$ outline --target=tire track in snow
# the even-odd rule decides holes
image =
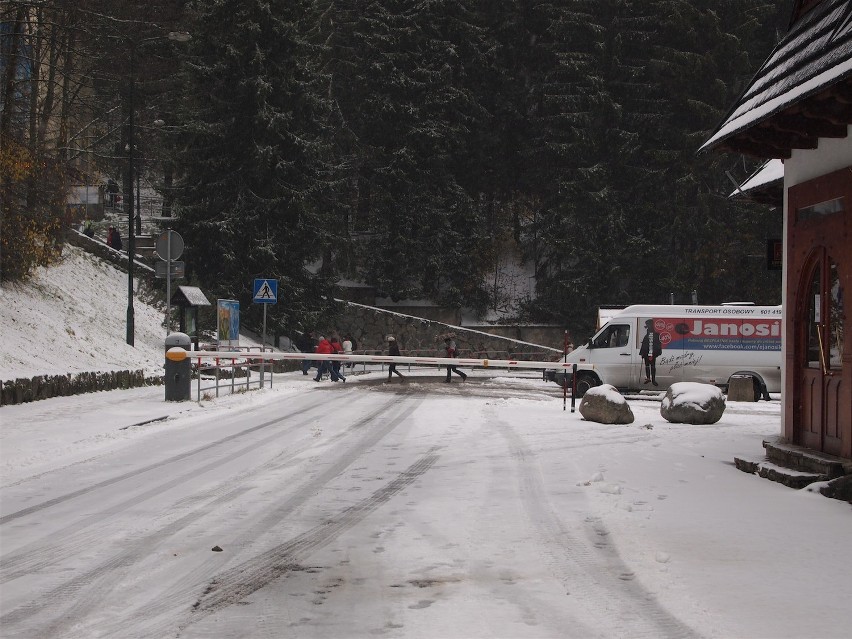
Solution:
[[[241,485],[256,476],[287,465],[304,452],[305,447],[288,451],[287,455],[272,460],[236,477],[230,477],[201,495],[194,495],[193,503],[203,502],[178,519],[141,538],[130,540],[131,547],[119,552],[83,574],[77,574],[31,601],[1,616],[0,623],[5,627],[22,622],[49,609],[60,608],[64,602],[73,600],[73,607],[62,612],[51,624],[49,628],[40,630],[36,636],[54,636],[66,625],[77,625],[85,614],[97,606],[105,594],[130,571],[133,566],[153,553],[156,547],[208,514],[237,499],[252,488]],[[89,530],[74,535],[64,534],[55,536],[60,540],[52,544],[32,544],[16,553],[17,568],[11,572],[4,557],[3,582],[22,577],[66,559],[91,543],[100,543],[101,532],[92,525]],[[399,399],[390,398],[344,431],[334,436],[332,440],[343,438],[362,427],[371,423],[379,416],[399,405]],[[330,405],[326,403],[318,407],[312,406],[264,423],[215,442],[219,444],[232,441],[240,435],[258,430],[317,408],[327,413]],[[302,420],[281,432],[231,454],[232,458],[241,456],[296,429],[302,428],[311,421]],[[179,480],[170,480],[144,494],[158,494],[166,488],[179,484]],[[139,502],[139,497],[121,504],[122,508],[112,507],[107,514],[126,509]],[[93,516],[86,519],[87,524],[97,524],[104,518]],[[188,479],[200,471],[196,469],[181,476]],[[187,587],[197,587],[206,577],[201,577]],[[210,450],[213,444],[198,448],[195,452]],[[187,457],[183,454],[171,458],[182,461]],[[121,621],[120,627],[126,632],[127,622]],[[148,467],[162,468],[163,464],[159,463]],[[214,465],[219,467],[223,460],[217,460]],[[113,482],[101,482],[98,486],[108,485]]]
[[[549,501],[534,454],[510,425],[499,417],[492,407],[489,418],[508,444],[510,452],[518,465],[521,496],[527,515],[537,528],[547,552],[551,571],[562,583],[573,602],[581,606],[584,614],[592,618],[594,628],[606,636],[658,639],[691,639],[701,636],[658,604],[654,595],[642,586],[611,544],[599,543],[592,547],[587,540],[572,533],[560,518]],[[600,538],[609,534],[600,518],[587,518],[586,523],[593,524],[595,534]]]
[[[244,436],[264,429],[301,414],[322,408],[322,405],[313,405],[263,423],[250,428],[209,443],[197,448],[168,458],[147,466],[139,468],[103,481],[65,494],[0,517],[0,526],[34,513],[68,501],[100,489],[175,463],[181,461],[186,460]]]
[[[29,507],[7,516],[11,520],[36,513],[53,506],[155,471],[164,479],[127,499],[102,511],[75,522],[56,532],[52,537],[56,541],[50,544],[38,541],[20,548],[4,557],[0,573],[0,584],[48,566],[57,559],[65,557],[74,549],[95,541],[100,537],[101,531],[93,527],[108,517],[128,510],[200,474],[220,467],[226,460],[217,459],[200,467],[193,467],[187,471],[182,465],[194,458],[234,442],[240,438],[277,425],[287,420],[328,407],[314,405],[262,423],[194,449],[143,467]],[[305,426],[305,421],[288,425],[283,433],[279,431],[229,454],[228,459],[236,459]],[[174,476],[164,470],[175,464],[182,472]]]
[[[228,543],[230,547],[250,547],[251,542],[272,530],[317,494],[324,486],[344,472],[365,452],[369,450],[401,424],[422,402],[422,398],[403,400],[391,398],[349,427],[346,432],[350,433],[370,427],[367,433],[356,443],[348,447],[326,468],[318,473],[313,474],[284,501],[265,516]],[[220,560],[211,553],[211,558],[195,567],[191,572],[182,576],[165,590],[157,592],[155,598],[138,606],[126,616],[110,625],[99,624],[91,629],[100,636],[122,636],[129,625],[140,631],[146,629],[140,636],[159,637],[174,633],[177,626],[177,620],[186,616],[191,607],[192,601],[188,596],[192,591],[201,588],[220,567]],[[338,434],[333,439],[342,439],[343,434]],[[358,522],[352,521],[348,526]],[[329,410],[327,403],[324,409]]]
[[[439,458],[436,447],[429,451],[396,478],[365,499],[291,540],[274,548],[215,577],[193,607],[193,616],[182,629],[223,608],[235,604],[292,570],[300,568],[316,549],[324,547],[379,508],[429,470]]]

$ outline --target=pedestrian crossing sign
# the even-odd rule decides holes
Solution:
[[[253,303],[273,304],[277,303],[278,284],[277,279],[271,279],[259,278],[254,280],[253,293]]]

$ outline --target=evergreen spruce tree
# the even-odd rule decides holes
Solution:
[[[320,17],[314,41],[325,43],[323,67],[330,76],[330,90],[346,131],[344,147],[351,156],[349,209],[353,218],[348,226],[356,236],[359,270],[353,275],[365,280],[395,299],[426,296],[450,304],[484,305],[476,250],[485,242],[477,204],[458,176],[469,171],[467,142],[483,113],[470,86],[480,62],[482,34],[465,2],[439,2],[420,5],[385,0],[360,3],[357,11],[344,2],[318,3]]]
[[[545,108],[542,114],[546,156],[542,159],[554,186],[544,197],[542,210],[535,225],[535,236],[538,243],[538,300],[530,311],[537,317],[576,325],[588,316],[589,300],[605,298],[607,304],[624,297],[630,257],[620,247],[631,242],[631,225],[628,212],[630,174],[636,147],[635,134],[625,126],[623,86],[633,73],[630,61],[623,58],[623,42],[632,25],[623,11],[625,3],[614,0],[600,2],[578,1],[553,4],[550,18],[554,53],[559,63],[544,82]]]
[[[270,309],[273,331],[311,324],[328,311],[328,283],[305,268],[319,258],[332,241],[333,220],[321,205],[329,188],[326,141],[321,125],[328,120],[327,102],[306,70],[298,27],[306,4],[289,0],[228,0],[221,2],[198,1],[198,37],[193,40],[196,59],[186,70],[186,81],[195,99],[185,108],[183,129],[178,138],[176,203],[181,217],[177,227],[186,237],[186,261],[193,274],[214,296],[238,298],[248,321],[258,327],[258,309],[251,305],[252,282],[257,276],[279,279],[279,294],[285,302]]]
[[[768,226],[749,214],[734,213],[738,207],[725,198],[725,167],[716,159],[696,156],[695,151],[735,97],[730,90],[749,67],[749,46],[733,58],[740,39],[757,39],[756,30],[776,9],[763,2],[729,4],[724,23],[712,6],[677,0],[641,3],[618,0],[587,2],[569,2],[553,17],[554,45],[561,64],[547,86],[552,108],[549,114],[554,165],[561,176],[558,193],[550,193],[537,224],[540,260],[539,303],[531,309],[536,315],[591,330],[596,305],[665,302],[669,293],[702,289],[713,302],[743,295],[744,280],[768,282],[769,278],[741,277],[749,253],[762,244],[758,229]]]
[[[754,261],[767,232],[774,226],[771,213],[742,201],[730,201],[726,196],[733,188],[726,175],[732,167],[730,158],[695,153],[756,68],[750,48],[760,39],[756,33],[768,22],[772,23],[777,7],[764,2],[724,3],[659,0],[643,6],[657,24],[647,41],[643,79],[647,87],[640,100],[631,102],[631,112],[647,124],[636,129],[641,133],[642,163],[652,169],[647,180],[637,183],[635,200],[644,208],[649,249],[639,262],[641,272],[654,275],[645,280],[654,287],[644,292],[648,299],[666,302],[671,291],[682,301],[688,301],[689,292],[696,289],[704,299],[718,303],[727,299],[748,297],[771,302],[778,299],[778,287],[769,285],[768,278],[756,278],[754,271],[764,269],[763,261]],[[769,286],[769,291],[748,290],[745,280],[760,281]]]

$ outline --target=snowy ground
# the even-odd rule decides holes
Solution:
[[[275,375],[274,388],[199,402],[165,403],[163,387],[107,392],[0,408],[0,626],[3,636],[30,639],[52,637],[607,637],[848,638],[852,622],[848,593],[852,512],[849,504],[781,486],[734,469],[734,455],[760,455],[762,439],[778,435],[781,403],[729,403],[721,422],[709,426],[669,425],[653,399],[629,400],[637,421],[620,427],[591,423],[564,408],[558,387],[532,375],[472,371],[468,383],[441,384],[436,369],[421,369],[406,383],[385,384],[382,371],[350,375],[347,384],[317,383],[299,373]],[[161,365],[160,315],[137,307],[137,336],[137,349],[125,349],[122,304],[107,333],[94,328],[107,292],[87,284],[119,286],[121,279],[73,254],[66,266],[72,282],[55,273],[39,280],[40,294],[4,289],[2,323],[21,332],[3,330],[0,378],[88,369],[94,360],[123,369]],[[37,305],[49,297],[62,300],[60,307]],[[52,344],[49,349],[27,349],[33,340]],[[91,341],[105,350],[90,355]]]
[[[272,389],[203,402],[164,403],[162,388],[115,391],[2,408],[0,538],[3,556],[0,623],[17,637],[495,637],[846,637],[852,622],[846,589],[852,561],[846,551],[852,528],[850,505],[744,474],[733,467],[733,455],[759,452],[761,439],[777,433],[780,403],[730,404],[721,422],[711,426],[672,425],[660,418],[658,401],[633,400],[634,424],[604,427],[563,409],[557,386],[536,379],[475,373],[468,382],[445,385],[429,369],[405,384],[384,384],[382,372],[350,376],[347,384],[317,383],[299,373],[277,375]],[[239,442],[238,451],[225,450],[222,442]]]
[[[76,247],[66,246],[61,262],[53,267],[39,270],[33,280],[25,285],[4,284],[0,289],[0,326],[4,327],[0,345],[0,381],[37,375],[132,369],[142,369],[152,375],[162,371],[165,331],[163,327],[164,313],[138,301],[134,304],[135,318],[135,348],[126,345],[126,323],[128,300],[127,275]]]

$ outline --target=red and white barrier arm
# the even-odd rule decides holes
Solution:
[[[192,351],[187,353],[191,358],[207,359],[218,358],[257,362],[264,360],[290,360],[333,361],[384,364],[413,364],[433,366],[452,365],[463,367],[545,369],[570,370],[574,364],[556,361],[535,361],[459,358],[426,357],[412,356],[353,355],[279,352],[260,352],[254,353],[223,351]]]

